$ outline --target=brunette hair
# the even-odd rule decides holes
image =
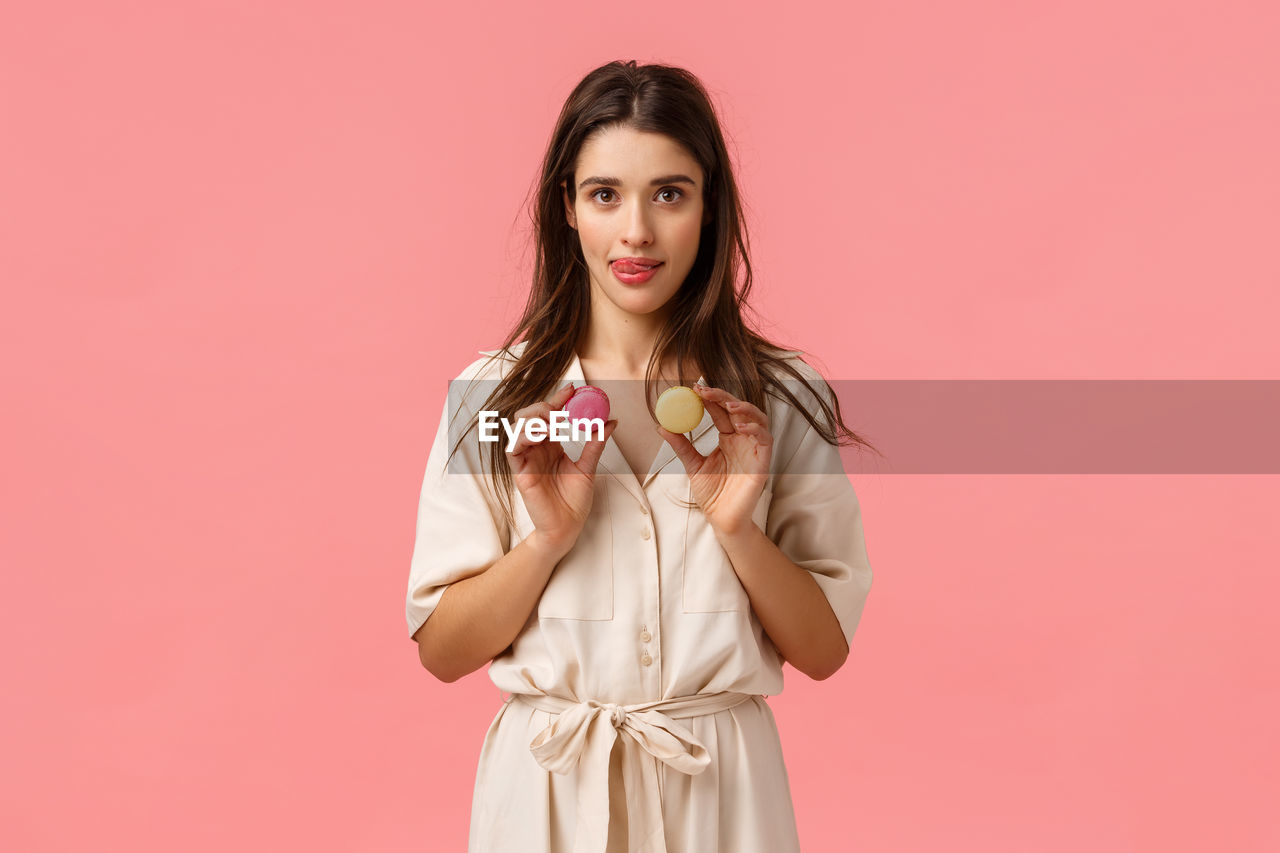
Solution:
[[[511,419],[516,411],[553,393],[588,328],[590,309],[589,275],[577,233],[565,220],[565,194],[574,192],[574,169],[583,143],[599,130],[619,126],[666,135],[686,147],[705,173],[703,203],[712,216],[702,229],[695,263],[677,292],[666,325],[660,331],[646,371],[650,412],[657,392],[654,376],[660,365],[675,363],[683,384],[693,384],[685,365],[698,365],[706,382],[764,409],[766,395],[791,404],[828,443],[858,445],[878,451],[843,422],[837,397],[830,392],[830,404],[816,388],[812,399],[802,404],[786,384],[808,382],[788,360],[790,353],[747,326],[742,315],[752,283],[747,234],[732,165],[714,109],[702,82],[685,69],[659,64],[638,65],[634,60],[609,62],[586,75],[564,103],[544,156],[531,217],[536,241],[533,282],[523,314],[495,357],[515,360],[481,408]],[[509,523],[512,517],[512,474],[501,442],[488,443],[488,470],[497,480],[496,495]],[[451,458],[476,425],[475,415],[452,447]],[[508,349],[521,338],[527,343],[518,357]],[[817,403],[821,419],[809,411]]]

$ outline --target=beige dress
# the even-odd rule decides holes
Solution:
[[[788,780],[773,715],[763,697],[782,691],[782,660],[750,608],[748,597],[708,523],[692,501],[684,468],[665,443],[647,475],[638,481],[611,439],[598,466],[591,515],[574,549],[558,564],[525,628],[488,669],[491,679],[505,695],[482,746],[473,801],[469,849],[473,853],[603,853],[607,851],[777,853],[799,850]],[[770,477],[753,518],[786,555],[813,574],[851,642],[872,583],[857,500],[837,453],[798,413],[770,398],[768,413],[774,441]],[[446,467],[451,417],[464,409],[452,435],[478,408],[512,360],[489,351],[454,380],[424,475],[408,586],[407,623],[411,637],[431,614],[447,586],[496,561],[533,529],[517,490],[515,529],[508,527],[479,477],[481,445],[469,440]],[[719,434],[707,415],[691,436],[704,455],[715,449]],[[794,363],[822,389],[819,374],[793,355]],[[576,357],[563,379],[584,384]],[[566,448],[576,459],[580,444]]]

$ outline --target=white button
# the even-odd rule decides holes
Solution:
[[[642,630],[640,637],[643,642],[649,642],[652,638],[651,634],[646,630]]]
[[[650,512],[649,511],[647,507],[641,504],[640,508],[641,512],[646,515]]]
[[[647,666],[651,665],[652,659],[648,653],[645,653],[641,658],[642,665]]]
[[[650,528],[646,527],[642,529],[641,535],[643,539],[648,540],[651,535]]]

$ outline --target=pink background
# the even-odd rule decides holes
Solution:
[[[530,270],[524,202],[560,103],[583,73],[614,57],[685,64],[707,82],[724,114],[750,211],[760,310],[772,335],[812,353],[831,378],[1279,378],[1280,16],[1272,2],[790,3],[765,15],[738,4],[506,4],[179,2],[29,4],[9,10],[0,33],[0,312],[6,451],[1,489],[5,672],[0,847],[10,850],[463,850],[476,758],[499,697],[484,673],[439,685],[420,667],[402,617],[417,494],[447,380],[514,321]],[[1276,476],[856,476],[876,582],[847,666],[827,683],[796,675],[775,701],[805,851],[1275,850],[1280,679],[1276,658]]]

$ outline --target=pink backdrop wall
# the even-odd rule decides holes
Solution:
[[[9,11],[0,34],[0,254],[5,453],[1,492],[5,667],[0,847],[10,850],[463,850],[479,742],[499,699],[483,672],[444,686],[420,669],[402,614],[418,487],[447,381],[514,320],[529,266],[523,203],[560,103],[583,73],[614,57],[685,64],[705,79],[724,113],[750,210],[760,310],[774,335],[811,351],[836,378],[1278,378],[1280,13],[1260,2],[792,3],[763,13],[732,4],[381,4],[346,2],[44,3]],[[1276,476],[856,476],[876,582],[847,666],[829,682],[809,683],[795,673],[774,705],[780,723],[805,851],[1276,850],[1279,685],[1272,603],[1277,596]]]

